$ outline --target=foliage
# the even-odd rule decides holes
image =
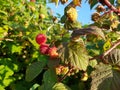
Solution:
[[[20,89],[27,90],[119,90],[120,86],[120,61],[120,29],[119,31],[120,25],[120,0],[86,0],[87,3],[89,3],[91,9],[95,9],[97,11],[91,15],[91,20],[93,20],[93,23],[88,25],[81,25],[80,21],[77,20],[78,16],[76,7],[79,7],[84,0],[72,0],[68,5],[69,0],[9,0],[1,0],[0,3],[0,64],[0,90],[22,90]],[[51,11],[53,11],[47,7],[47,3],[55,3],[55,5],[59,7],[59,4],[66,4],[66,7],[64,9],[64,15],[62,16],[59,15],[55,17]]]

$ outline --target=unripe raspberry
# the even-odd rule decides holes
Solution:
[[[96,12],[94,13],[93,13],[92,17],[91,17],[94,22],[95,20],[95,22],[99,20],[100,16],[101,15],[97,12]]]
[[[63,66],[61,65],[60,65],[55,68],[56,72],[57,75],[61,75]]]
[[[62,69],[62,74],[65,75],[69,70],[70,69],[66,66],[65,65]]]
[[[71,7],[67,10],[67,16],[68,20],[72,21],[73,22],[77,20],[77,15],[78,17],[77,10],[75,8]]]
[[[105,11],[105,7],[104,9],[103,5],[98,5],[96,9],[98,11],[96,12],[101,12]]]
[[[58,57],[57,48],[55,47],[53,47],[49,49],[48,53],[51,59],[54,59]]]
[[[45,15],[44,14],[40,14],[39,17],[40,19],[44,19],[45,17]]]
[[[38,44],[42,44],[46,43],[47,39],[45,35],[43,34],[38,34],[36,37],[36,41]]]
[[[41,44],[40,47],[40,53],[43,54],[48,54],[49,49],[49,45],[47,44]]]

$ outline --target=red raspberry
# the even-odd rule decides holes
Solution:
[[[57,48],[55,47],[53,47],[49,49],[48,53],[51,59],[57,58],[58,57]]]
[[[42,44],[46,43],[47,39],[45,35],[43,34],[38,34],[36,37],[36,41],[38,44]]]
[[[49,45],[47,44],[41,44],[40,47],[40,53],[43,54],[48,54],[49,49]]]
[[[36,2],[36,0],[30,0],[30,2]]]

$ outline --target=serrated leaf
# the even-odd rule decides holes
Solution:
[[[85,35],[92,34],[100,37],[104,39],[105,41],[105,36],[102,30],[96,26],[90,26],[89,28],[79,29],[74,30],[72,34],[72,38],[73,37],[81,35]]]
[[[53,86],[52,90],[72,90],[70,88],[62,83],[57,83]]]
[[[96,66],[96,70],[92,72],[91,76],[92,78],[91,86],[91,90],[119,90],[120,88],[120,72],[112,68],[112,66],[107,64],[100,63],[100,64]]]
[[[57,81],[57,77],[54,69],[50,69],[48,70],[44,73],[43,79],[44,83],[44,84],[42,88],[44,88],[44,90],[52,90],[52,88]]]
[[[70,42],[66,44],[62,44],[64,45],[58,50],[60,57],[60,58],[62,62],[62,63],[66,64],[70,64],[76,68],[80,68],[78,69],[86,71],[85,70],[87,69],[88,63],[88,58],[89,58],[87,54],[86,49],[82,41],[80,42]]]
[[[29,66],[28,67],[26,71],[26,78],[25,76],[26,81],[30,81],[29,82],[31,81],[39,75],[43,69],[43,68],[46,64],[46,62],[42,62],[38,61],[40,62],[35,62],[33,63]]]
[[[119,65],[120,67],[120,49],[115,49],[111,51],[105,58],[109,64],[110,63],[112,65]]]

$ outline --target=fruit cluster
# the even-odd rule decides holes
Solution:
[[[72,7],[69,7],[67,10],[66,15],[69,21],[74,22],[77,20],[78,14],[76,9]]]
[[[57,48],[55,46],[51,47],[50,46],[49,44],[46,44],[47,40],[47,37],[43,34],[38,34],[36,37],[36,41],[40,46],[39,50],[40,48],[40,53],[44,55],[49,55],[51,59],[54,59],[58,57]]]
[[[69,67],[67,66],[60,65],[55,68],[57,76],[58,75],[63,75],[67,74],[68,70],[69,72]]]

